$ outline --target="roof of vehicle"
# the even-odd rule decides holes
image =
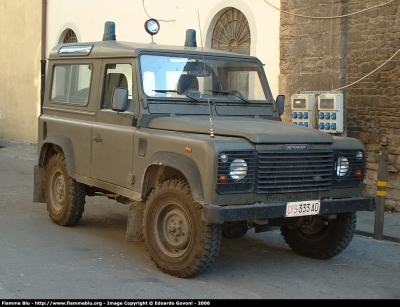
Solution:
[[[49,59],[62,58],[99,58],[122,57],[137,57],[141,51],[158,52],[171,52],[175,54],[189,54],[187,53],[203,55],[221,55],[231,57],[250,58],[255,60],[255,57],[219,50],[206,48],[181,46],[165,45],[161,45],[153,43],[147,43],[127,42],[111,40],[107,41],[61,44],[54,46],[49,55]],[[68,47],[68,46],[72,47],[85,46],[92,46],[91,51],[86,55],[71,55],[65,54],[60,56],[59,52],[62,47]]]

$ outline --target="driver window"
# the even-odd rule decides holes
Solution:
[[[102,109],[111,109],[111,103],[112,95],[114,88],[119,87],[124,88],[128,90],[128,94],[127,111],[132,113],[135,109],[136,104],[132,99],[132,68],[131,64],[107,64],[105,72],[106,72],[103,94],[102,101]]]

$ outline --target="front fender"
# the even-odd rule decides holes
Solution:
[[[149,167],[153,165],[162,165],[171,167],[179,171],[184,175],[188,182],[191,189],[192,194],[194,201],[199,202],[203,202],[204,200],[203,187],[200,172],[196,162],[192,159],[186,156],[175,153],[167,152],[158,152],[151,157],[149,165],[146,169],[146,174],[147,174]]]

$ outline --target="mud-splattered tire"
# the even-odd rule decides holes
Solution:
[[[61,226],[72,226],[78,223],[81,219],[84,208],[86,192],[85,185],[79,183],[68,175],[64,156],[61,154],[57,154],[52,156],[47,166],[47,173],[45,191],[46,202],[49,215],[53,222]]]
[[[214,261],[218,253],[221,242],[221,230],[220,225],[210,224],[202,219],[201,205],[194,202],[189,185],[185,181],[177,180],[170,180],[164,182],[151,192],[145,204],[144,217],[144,225],[145,245],[150,255],[150,258],[161,271],[170,275],[181,278],[188,278],[199,274],[207,269]]]
[[[356,225],[356,215],[353,211],[349,213],[345,213],[337,214],[337,218],[329,221],[327,225],[317,224],[312,227],[296,227],[282,226],[280,229],[285,241],[293,251],[300,255],[316,259],[327,259],[337,255],[343,251],[350,243],[353,237]]]

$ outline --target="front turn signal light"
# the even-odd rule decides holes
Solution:
[[[229,180],[228,179],[227,175],[219,175],[218,179],[218,183],[225,183]]]
[[[363,171],[361,170],[357,170],[355,173],[355,177],[360,178],[364,177],[363,176]]]

